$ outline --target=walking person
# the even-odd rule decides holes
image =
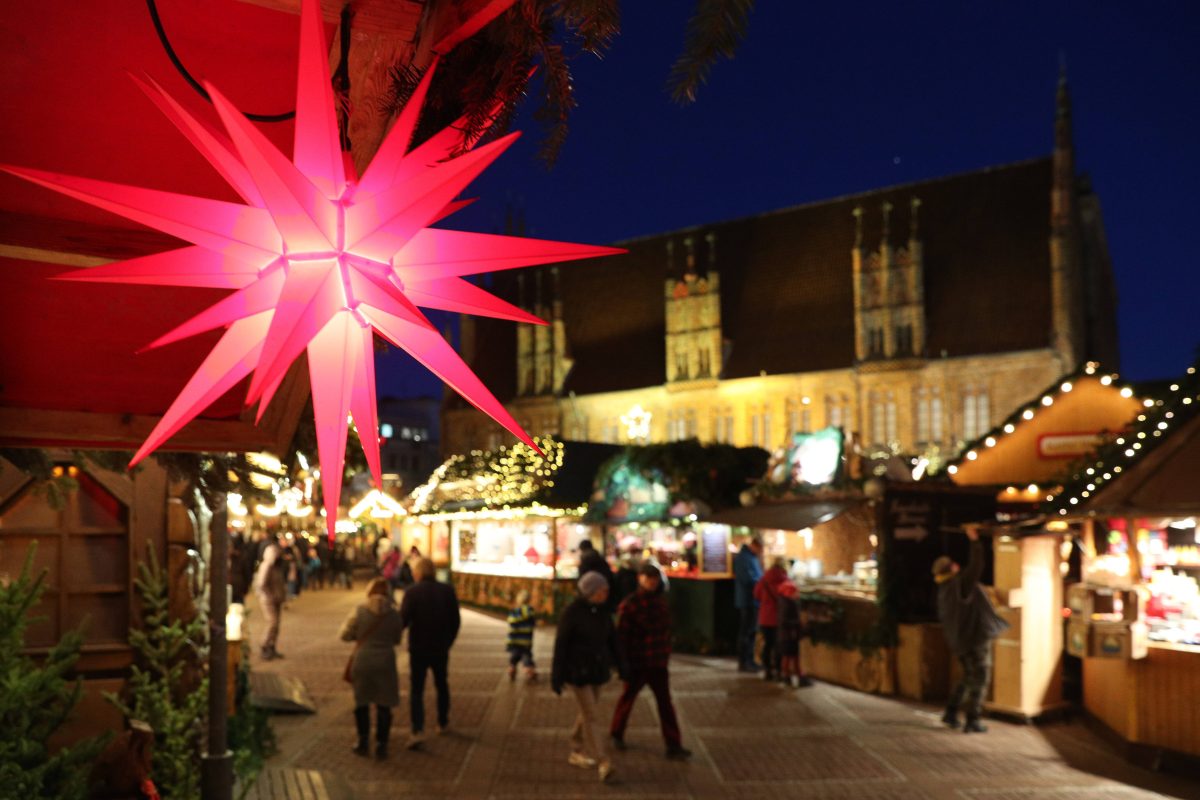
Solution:
[[[424,690],[427,672],[432,672],[437,696],[437,735],[448,731],[451,696],[448,683],[448,656],[461,624],[459,606],[453,586],[436,581],[434,565],[429,558],[420,558],[414,566],[415,584],[405,592],[400,609],[401,624],[408,630],[410,670],[410,700],[411,734],[407,745],[408,749],[416,749],[425,741],[424,726],[425,719]]]
[[[282,557],[282,550],[274,536],[268,536],[253,584],[260,608],[263,612],[266,631],[261,650],[263,660],[271,660],[284,657],[277,649],[281,613],[286,596]]]
[[[761,558],[763,550],[763,544],[760,537],[756,536],[743,543],[734,559],[735,591],[735,605],[739,615],[738,648],[739,672],[755,672],[759,668],[755,661],[754,649],[758,623],[758,604],[754,595],[754,590],[763,573]]]
[[[979,581],[983,566],[982,548],[976,529],[968,528],[967,535],[971,542],[969,560],[965,570],[947,556],[939,557],[933,564],[933,575],[938,587],[938,612],[947,644],[962,666],[962,678],[953,690],[942,721],[951,728],[958,728],[958,711],[964,706],[966,717],[963,729],[965,733],[986,732],[986,726],[981,723],[983,697],[988,684],[992,661],[991,642],[1009,626],[996,612]]]
[[[609,681],[615,660],[615,637],[611,616],[605,608],[610,592],[608,581],[599,572],[586,572],[578,580],[579,595],[560,615],[555,643],[551,682],[553,691],[560,696],[565,686],[570,688],[579,710],[570,735],[572,749],[567,763],[582,768],[597,768],[600,781],[607,781],[614,771],[607,737],[598,728],[598,705],[602,687]]]
[[[682,760],[691,757],[691,751],[682,746],[680,730],[670,694],[668,665],[671,652],[671,619],[660,571],[652,564],[646,563],[638,571],[638,590],[622,602],[618,611],[617,634],[618,657],[625,688],[617,704],[610,729],[613,746],[620,751],[625,749],[624,733],[637,697],[643,687],[649,686],[655,697],[667,758]]]
[[[366,602],[356,608],[344,622],[339,635],[342,640],[356,643],[349,670],[354,692],[354,713],[357,735],[353,751],[356,755],[367,756],[370,736],[370,705],[376,705],[376,759],[386,759],[392,720],[392,709],[400,703],[399,678],[396,663],[395,647],[399,644],[403,629],[401,619],[391,599],[390,585],[382,579],[375,579],[369,585]]]
[[[526,679],[534,682],[537,678],[536,666],[532,652],[533,639],[536,620],[536,614],[530,603],[530,594],[528,590],[520,590],[515,597],[515,607],[510,610],[507,619],[509,629],[506,646],[509,656],[508,678],[515,681],[518,663],[522,663],[525,669]]]
[[[758,625],[763,637],[763,645],[761,657],[765,680],[775,680],[779,671],[777,644],[779,619],[778,608],[779,586],[788,580],[783,558],[777,557],[755,587],[754,598],[759,602]]]

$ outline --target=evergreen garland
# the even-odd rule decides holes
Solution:
[[[44,592],[45,571],[32,578],[32,565],[36,547],[35,543],[28,548],[20,575],[14,581],[0,584],[0,798],[54,798],[58,800],[80,800],[87,796],[86,780],[91,764],[107,743],[108,736],[84,740],[51,754],[47,742],[73,711],[82,691],[81,683],[68,681],[68,677],[79,656],[83,638],[78,630],[65,633],[40,664],[23,653],[25,632],[33,618],[29,614]]]
[[[168,800],[199,797],[200,760],[205,728],[208,679],[201,676],[205,623],[200,616],[188,622],[170,619],[169,610],[169,578],[160,565],[154,547],[149,547],[147,561],[138,565],[139,578],[135,582],[142,606],[142,630],[130,629],[130,643],[141,662],[133,666],[124,699],[110,692],[105,695],[126,717],[146,722],[154,730],[155,738],[152,765],[152,777],[162,796]]]

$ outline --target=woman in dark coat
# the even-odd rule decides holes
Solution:
[[[599,719],[598,705],[601,687],[609,681],[616,658],[615,635],[611,617],[606,608],[610,590],[608,580],[598,572],[587,572],[578,580],[579,595],[563,612],[558,623],[551,679],[552,690],[560,696],[565,686],[571,690],[578,705],[578,714],[571,732],[572,751],[567,763],[583,768],[597,767],[600,780],[605,782],[614,771],[607,737]]]
[[[357,739],[353,752],[358,755],[367,755],[370,729],[370,704],[376,705],[376,759],[386,758],[392,718],[392,709],[400,703],[399,685],[395,648],[400,641],[403,628],[400,616],[392,603],[390,587],[386,580],[374,579],[369,586],[366,602],[355,609],[344,622],[340,632],[340,639],[358,643],[351,671],[354,692]]]

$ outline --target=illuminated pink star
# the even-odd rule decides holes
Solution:
[[[428,228],[466,204],[454,198],[516,140],[515,133],[452,158],[464,145],[461,120],[410,151],[408,146],[434,70],[432,65],[360,180],[341,149],[318,0],[303,0],[293,159],[289,160],[213,86],[205,85],[229,136],[196,119],[154,83],[137,83],[243,198],[239,204],[15,167],[4,167],[8,172],[193,243],[190,247],[66,274],[66,279],[233,289],[231,294],[149,345],[153,348],[223,326],[226,331],[133,458],[132,467],[245,377],[251,375],[246,405],[258,402],[260,417],[293,361],[307,350],[328,528],[331,537],[339,503],[349,416],[357,425],[374,482],[381,485],[373,353],[373,330],[407,352],[530,447],[537,446],[420,311],[418,306],[540,324],[546,323],[462,279],[476,273],[620,253],[618,249]]]

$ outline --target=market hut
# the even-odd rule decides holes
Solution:
[[[618,451],[615,446],[543,439],[537,441],[548,457],[544,459],[525,444],[452,456],[412,495],[410,512],[404,523],[402,547],[424,544],[436,563],[445,563],[461,602],[491,610],[509,609],[518,591],[528,590],[534,607],[543,618],[556,619],[559,611],[574,595],[579,543],[594,533],[583,521],[592,479],[601,463]]]
[[[1142,396],[1144,392],[1090,361],[1073,373],[1061,377],[988,432],[966,446],[946,470],[956,485],[989,488],[996,493],[997,515],[979,529],[990,537],[994,567],[991,584],[999,612],[1011,625],[997,640],[993,663],[993,685],[986,705],[990,710],[1030,719],[1061,708],[1078,689],[1074,663],[1064,659],[1061,615],[1065,571],[1071,567],[1063,553],[1070,553],[1068,526],[1060,521],[1046,526],[1040,505],[1066,480],[1073,465],[1092,457],[1094,452],[1126,428],[1153,401]]]
[[[1064,528],[1073,535],[1082,551],[1082,582],[1069,587],[1067,650],[1082,658],[1083,704],[1089,714],[1129,745],[1130,753],[1157,764],[1178,754],[1200,757],[1200,724],[1196,700],[1200,693],[1200,535],[1200,378],[1194,365],[1157,399],[1148,401],[1127,428],[1079,466],[1042,507],[1048,514],[1047,527]]]

